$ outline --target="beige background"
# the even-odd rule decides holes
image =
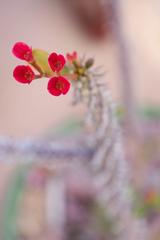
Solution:
[[[23,41],[33,46],[45,49],[49,51],[55,51],[64,53],[76,49],[80,55],[95,56],[97,65],[103,64],[107,72],[109,84],[115,99],[121,100],[120,83],[117,67],[117,51],[116,44],[110,41],[105,40],[97,42],[86,36],[84,33],[73,20],[66,8],[60,0],[16,0],[12,1],[6,0],[4,1],[0,0],[0,53],[1,57],[0,62],[0,79],[1,83],[0,90],[0,133],[20,137],[33,135],[38,136],[44,133],[49,127],[58,123],[65,117],[71,114],[77,114],[80,110],[72,110],[69,104],[71,100],[71,93],[64,97],[55,98],[48,94],[46,90],[47,80],[35,81],[31,86],[25,86],[18,84],[13,80],[12,71],[15,65],[21,62],[14,58],[11,53],[12,45],[17,41]],[[132,74],[138,103],[160,103],[159,89],[160,83],[160,7],[159,1],[147,0],[128,0],[122,2],[123,24],[130,51],[132,66]]]

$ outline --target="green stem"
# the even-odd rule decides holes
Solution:
[[[45,75],[44,74],[42,70],[39,66],[39,64],[38,66],[34,60],[32,63],[30,63],[41,75]]]

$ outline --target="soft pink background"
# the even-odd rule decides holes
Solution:
[[[103,65],[107,72],[107,79],[115,99],[119,100],[121,98],[119,72],[117,67],[118,61],[116,44],[106,40],[98,42],[93,40],[85,35],[84,33],[73,20],[66,8],[60,0],[16,0],[12,1],[7,0],[1,1],[0,12],[0,53],[1,57],[0,62],[0,79],[1,83],[0,90],[0,133],[18,137],[29,136],[38,136],[44,133],[51,126],[61,122],[63,118],[71,114],[79,114],[79,109],[73,111],[69,104],[71,100],[71,93],[64,97],[55,98],[48,94],[46,90],[47,80],[35,81],[31,86],[23,86],[15,82],[12,77],[12,70],[16,64],[21,62],[15,59],[11,53],[12,45],[17,41],[23,41],[33,46],[45,49],[49,51],[55,51],[63,53],[76,49],[82,56],[84,52],[88,56],[92,56],[96,58],[97,65]],[[133,78],[138,102],[143,103],[160,103],[159,86],[160,88],[160,28],[159,24],[160,20],[160,4],[155,0],[129,0],[122,1],[123,23],[130,50]]]

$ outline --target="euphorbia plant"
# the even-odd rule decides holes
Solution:
[[[17,42],[13,47],[12,51],[15,56],[20,59],[26,61],[29,65],[20,65],[15,68],[13,72],[13,75],[16,81],[25,84],[30,84],[33,80],[42,78],[43,77],[49,78],[48,84],[47,88],[49,93],[55,96],[63,95],[67,94],[70,88],[70,80],[79,80],[81,76],[85,75],[87,69],[91,67],[93,63],[92,59],[87,60],[84,64],[79,60],[75,51],[71,54],[67,53],[66,56],[54,52],[50,54],[43,50],[39,49],[33,49],[25,43],[21,42]]]
[[[4,154],[12,154],[18,153],[22,156],[32,156],[33,162],[41,159],[52,160],[54,164],[56,160],[62,159],[62,164],[66,162],[64,170],[67,174],[63,174],[63,169],[61,173],[64,177],[61,182],[59,173],[55,175],[61,186],[62,186],[66,186],[62,183],[75,182],[66,180],[70,172],[74,171],[82,166],[82,170],[85,169],[85,174],[89,176],[95,192],[94,197],[104,213],[103,221],[104,217],[109,216],[114,224],[116,239],[130,239],[130,232],[136,233],[132,239],[140,239],[138,233],[136,220],[132,215],[130,202],[126,195],[128,188],[128,182],[127,167],[125,161],[121,138],[121,133],[116,116],[116,109],[106,85],[105,79],[102,78],[103,74],[98,73],[98,68],[89,69],[93,64],[93,59],[81,60],[76,52],[65,55],[54,53],[50,54],[40,49],[33,49],[23,42],[17,42],[13,48],[13,54],[20,59],[26,61],[28,65],[17,66],[14,70],[13,75],[18,82],[29,84],[36,79],[49,78],[48,85],[48,90],[52,95],[57,96],[68,93],[70,86],[70,82],[73,82],[74,96],[74,103],[85,103],[87,113],[84,120],[84,127],[87,131],[74,139],[73,142],[61,140],[48,142],[46,140],[42,142],[33,141],[26,142],[20,141],[0,140],[0,151]],[[68,217],[75,222],[77,220],[82,219],[87,235],[79,235],[87,239],[94,239],[100,239],[97,235],[93,236],[92,232],[88,230],[88,226],[81,216],[83,213],[82,205],[79,210],[71,196],[72,203],[70,210],[73,215],[66,214],[66,207],[63,217],[62,225],[59,229],[63,231],[64,227],[68,227],[70,225],[64,226]],[[69,195],[65,196],[66,192],[64,187],[60,188],[60,196],[64,196],[62,200],[57,198],[62,202],[63,206],[67,206]],[[77,225],[70,221],[74,233],[75,229],[81,231],[81,222]],[[106,230],[109,222],[104,222],[104,229],[105,235],[104,239],[108,238],[108,233]],[[95,212],[94,223],[98,222],[96,220],[100,217],[99,212]],[[76,194],[80,193],[80,203],[87,199],[83,199],[83,194],[76,190]],[[79,214],[74,219],[75,211]],[[66,239],[73,238],[69,234]],[[72,228],[68,231],[66,235],[70,232],[72,233]],[[70,170],[71,161],[73,165]],[[52,215],[56,216],[54,210]],[[84,207],[84,212],[86,215],[86,210]],[[98,228],[100,234],[102,230]],[[10,230],[14,229],[12,225]],[[88,205],[88,199],[86,203]],[[120,238],[118,237],[119,232]]]

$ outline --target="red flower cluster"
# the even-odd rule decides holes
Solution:
[[[64,56],[60,54],[53,53],[49,55],[48,62],[52,70],[58,74],[58,76],[54,77],[51,78],[48,83],[48,89],[49,93],[55,96],[58,96],[62,94],[64,95],[68,92],[70,88],[70,84],[68,80],[63,77],[59,75],[59,73],[63,68],[66,62]]]
[[[49,93],[55,96],[58,96],[62,94],[64,95],[68,92],[70,88],[70,84],[69,81],[60,75],[60,72],[64,67],[66,61],[63,55],[55,53],[51,53],[49,56],[48,61],[49,65],[53,72],[53,74],[49,80],[47,90],[48,88]],[[21,83],[26,84],[30,84],[33,80],[44,76],[42,74],[40,71],[40,75],[36,76],[31,67],[23,65],[19,65],[14,69],[13,74],[15,80]],[[12,52],[16,57],[22,60],[26,61],[39,71],[39,67],[36,66],[33,55],[32,48],[30,47],[26,44],[22,42],[17,42],[13,47]]]

